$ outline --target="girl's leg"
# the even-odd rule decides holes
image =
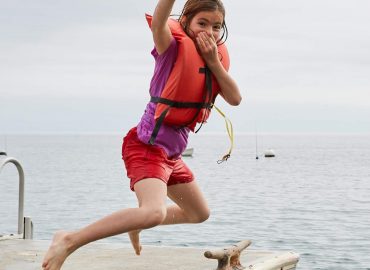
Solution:
[[[208,219],[210,212],[208,205],[198,185],[195,181],[189,182],[191,183],[173,185],[167,187],[168,196],[175,204],[171,206],[167,207],[167,212],[166,217],[161,224],[162,225],[176,224],[187,223],[200,223]],[[135,230],[129,232],[130,239],[135,250],[139,256],[141,250],[141,246],[139,240],[139,234],[141,230]]]
[[[186,223],[199,223],[203,222],[209,218],[210,212],[207,202],[204,197],[196,181],[189,182],[191,183],[180,184],[168,186],[168,197],[176,204],[167,207],[167,214],[165,219],[160,225]]]
[[[54,237],[51,245],[45,256],[42,267],[46,270],[59,270],[65,260],[69,255],[80,247],[94,241],[111,236],[135,230],[151,228],[162,223],[166,215],[166,209],[165,202],[167,191],[166,183],[158,179],[144,179],[135,184],[135,189],[139,202],[139,208],[133,208],[121,210],[103,218],[92,224],[76,232],[57,232]]]

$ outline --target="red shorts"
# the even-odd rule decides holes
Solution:
[[[140,180],[148,178],[156,178],[161,180],[167,184],[167,186],[184,183],[188,183],[194,180],[193,174],[181,158],[174,160],[169,159],[164,149],[158,146],[143,143],[138,139],[136,127],[130,130],[123,140],[122,151],[122,156],[126,169],[128,178],[131,178],[130,187],[134,192],[134,185]]]

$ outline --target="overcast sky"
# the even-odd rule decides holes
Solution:
[[[144,12],[153,13],[156,1],[125,0],[115,1],[78,0],[70,1],[18,1],[0,0],[0,134],[27,133],[123,133],[138,122],[149,98],[148,88],[153,69],[153,60],[150,54],[153,43],[144,18]],[[231,58],[231,74],[238,83],[243,95],[242,104],[238,107],[227,106],[220,98],[217,102],[233,122],[236,132],[254,132],[255,126],[261,132],[370,132],[370,0],[291,0],[287,1],[265,0],[252,1],[244,0],[225,0],[226,18],[229,30],[228,46]],[[224,131],[224,124],[215,111],[203,132]],[[177,1],[173,14],[178,14],[185,1]]]

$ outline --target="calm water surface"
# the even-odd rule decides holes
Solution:
[[[196,135],[191,138],[190,145],[195,148],[194,157],[184,159],[194,172],[209,202],[212,212],[210,219],[202,224],[159,227],[142,232],[142,243],[154,245],[207,247],[228,245],[243,239],[250,239],[254,249],[293,250],[301,255],[298,269],[370,269],[370,135],[275,135],[259,135],[259,146],[261,151],[270,147],[274,149],[277,156],[271,159],[264,158],[260,152],[260,160],[255,160],[255,138],[251,135],[236,135],[236,146],[232,156],[227,163],[219,165],[215,162],[227,151],[228,143],[226,135]],[[26,176],[25,214],[32,217],[35,229],[34,239],[50,239],[55,231],[61,229],[71,230],[79,228],[118,209],[136,206],[136,197],[130,190],[121,159],[121,136],[114,135],[38,136],[8,136],[6,148],[9,156],[17,158],[23,165]],[[0,174],[0,232],[11,233],[17,231],[17,175],[15,167],[7,165]],[[129,244],[126,234],[104,240]]]

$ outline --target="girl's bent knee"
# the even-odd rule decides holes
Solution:
[[[154,227],[161,224],[164,220],[166,216],[166,207],[157,207],[159,208],[149,209],[147,210],[147,214],[146,218],[145,227],[148,228]]]
[[[209,219],[210,215],[210,211],[208,208],[207,211],[206,211],[200,216],[199,223],[205,222],[205,221]]]
[[[201,212],[197,213],[197,215],[194,215],[192,218],[192,223],[201,223],[207,221],[210,216],[210,210],[208,209],[206,209]]]

